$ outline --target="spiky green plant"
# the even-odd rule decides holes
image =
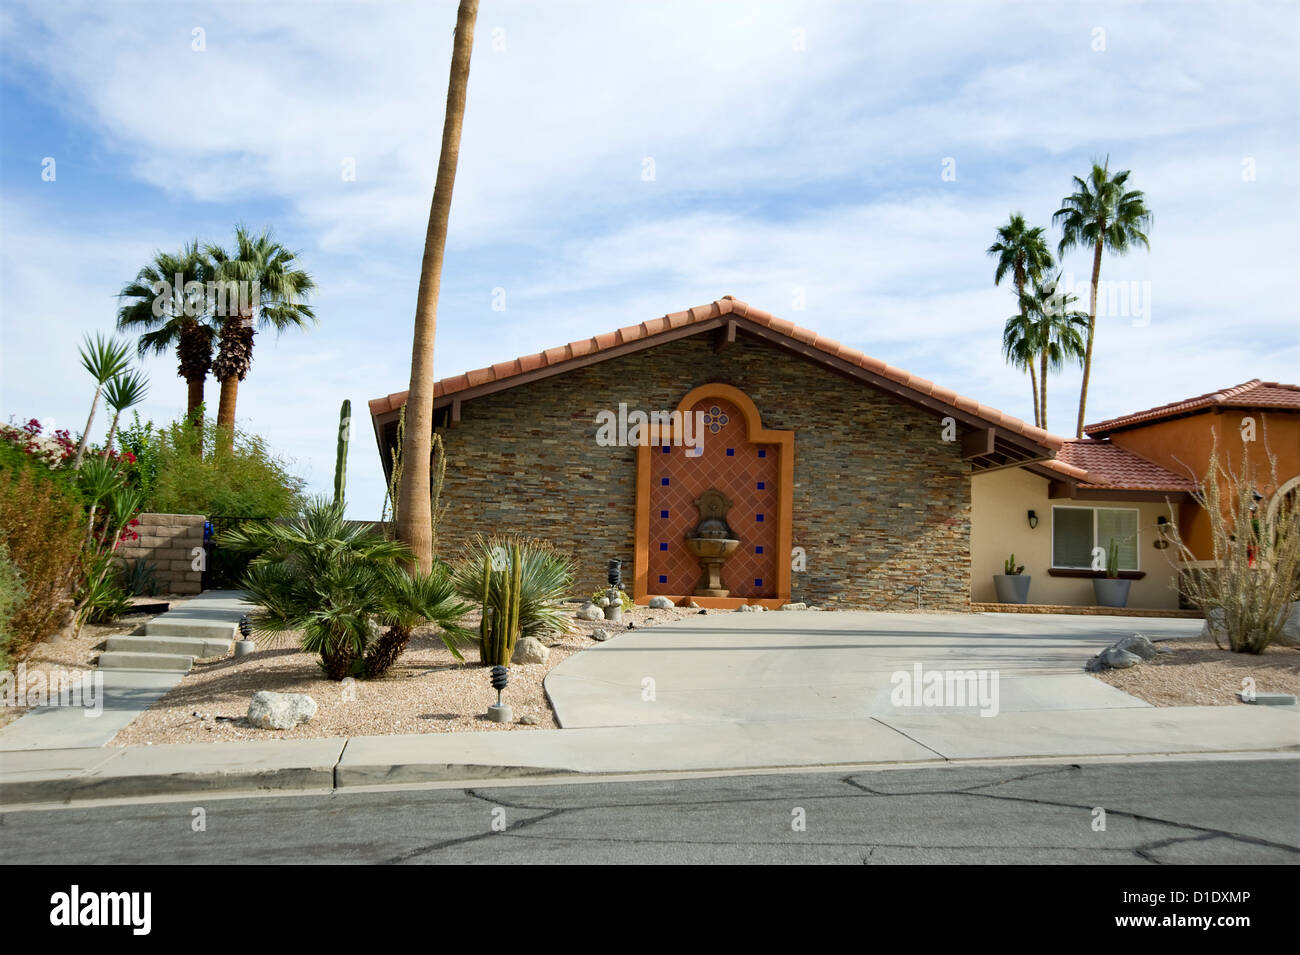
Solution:
[[[100,333],[93,340],[87,335],[79,351],[83,368],[96,380],[96,386],[91,407],[85,428],[79,440],[73,463],[73,470],[80,469],[101,395],[106,384],[129,367],[129,345],[114,338],[105,339]]]
[[[1024,565],[1017,565],[1015,561],[1015,556],[1013,552],[1004,563],[1004,574],[1010,576],[1020,575],[1024,569]]]
[[[350,437],[350,425],[351,405],[349,399],[345,399],[341,405],[336,450],[336,460],[334,478],[334,503],[343,504],[345,497],[347,456]]]
[[[149,379],[140,369],[118,374],[107,383],[104,393],[106,403],[114,412],[104,451],[104,457],[111,453],[121,414],[125,410],[142,402],[149,392]]]
[[[479,536],[469,545],[453,571],[453,584],[462,598],[475,602],[482,610],[486,626],[481,622],[479,634],[481,661],[489,665],[509,665],[515,642],[521,637],[570,632],[572,619],[562,610],[562,602],[568,595],[573,583],[572,563],[549,545],[537,540],[499,536],[487,537]]]

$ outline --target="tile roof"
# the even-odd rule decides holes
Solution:
[[[1187,475],[1180,475],[1108,441],[1087,438],[1065,440],[1055,459],[1039,463],[1044,467],[1076,481],[1081,489],[1143,490],[1160,491],[1191,491],[1196,489],[1196,483]]]
[[[1271,408],[1300,411],[1300,386],[1252,379],[1239,385],[1085,426],[1085,432],[1095,437],[1103,437],[1110,432],[1213,408]]]
[[[1021,435],[1040,445],[1056,450],[1065,439],[914,375],[729,296],[709,304],[670,314],[611,332],[439,380],[435,384],[435,399],[451,396],[481,385],[505,380],[643,340],[691,325],[731,315],[771,330],[788,338],[897,383],[905,388],[979,418],[990,424]],[[395,411],[405,403],[408,394],[404,391],[369,401],[372,416]]]

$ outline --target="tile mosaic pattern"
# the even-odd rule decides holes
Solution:
[[[651,478],[649,557],[649,592],[672,595],[691,594],[699,584],[701,570],[697,559],[689,551],[684,540],[700,520],[694,501],[707,489],[716,487],[733,502],[727,519],[733,534],[743,543],[723,567],[724,580],[734,597],[776,597],[777,521],[779,458],[774,447],[749,443],[742,411],[725,401],[712,398],[701,401],[692,411],[703,411],[707,415],[701,455],[690,456],[686,447],[671,447],[668,454],[650,454]]]

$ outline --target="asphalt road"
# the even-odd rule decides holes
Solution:
[[[0,856],[8,863],[618,863],[1080,863],[1085,864],[1300,863],[1300,759],[1136,763],[941,767],[903,770],[412,790],[163,802],[6,812],[0,815]],[[1097,808],[1105,811],[1105,831],[1094,830]]]

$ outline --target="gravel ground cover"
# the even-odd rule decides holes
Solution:
[[[1275,645],[1258,655],[1234,652],[1216,647],[1212,639],[1194,639],[1165,641],[1158,645],[1172,648],[1174,652],[1161,654],[1152,660],[1128,669],[1102,671],[1092,675],[1117,688],[1156,706],[1243,705],[1236,694],[1243,689],[1243,679],[1252,678],[1257,692],[1279,692],[1300,695],[1300,650]]]

